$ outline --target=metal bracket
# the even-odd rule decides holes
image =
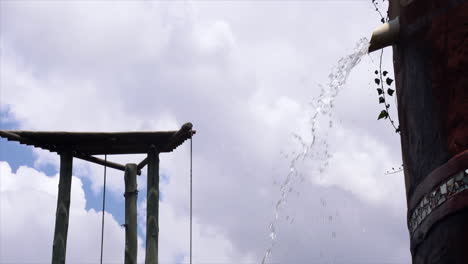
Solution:
[[[128,192],[124,192],[123,196],[126,197],[129,195],[136,194],[134,195],[138,195],[138,191],[139,192],[136,188],[136,190]]]

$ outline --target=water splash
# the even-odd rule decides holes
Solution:
[[[321,138],[318,132],[320,127],[317,124],[320,117],[328,118],[328,126],[325,126],[326,131],[333,127],[332,116],[332,110],[334,106],[334,101],[336,97],[343,88],[346,81],[351,71],[361,60],[363,56],[367,54],[369,42],[366,38],[361,38],[350,55],[341,58],[328,76],[328,83],[325,85],[318,85],[321,89],[320,95],[309,103],[312,111],[309,119],[310,133],[311,138],[309,141],[305,140],[298,134],[294,132],[293,137],[299,144],[299,150],[294,151],[289,154],[283,154],[286,159],[290,158],[289,163],[289,172],[280,185],[280,196],[274,208],[274,218],[269,226],[269,232],[271,240],[271,244],[265,253],[261,263],[265,264],[268,258],[271,254],[277,240],[277,223],[282,209],[286,203],[288,198],[288,194],[294,191],[299,195],[300,194],[294,190],[304,179],[303,175],[298,172],[298,165],[304,162],[305,158],[317,160],[318,171],[321,176],[328,165],[328,160],[331,156],[328,150],[328,144],[327,140],[328,132]],[[332,237],[336,238],[336,233],[333,232]],[[321,203],[326,206],[326,200]],[[320,149],[315,146],[324,146]]]

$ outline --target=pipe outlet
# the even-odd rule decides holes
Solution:
[[[383,48],[395,44],[398,38],[400,27],[399,21],[399,17],[396,18],[380,26],[373,31],[368,52],[369,53]]]

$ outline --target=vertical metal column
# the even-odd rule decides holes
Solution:
[[[53,245],[52,264],[59,264],[65,263],[66,255],[67,235],[68,231],[69,217],[70,199],[72,176],[72,163],[73,157],[70,151],[67,151],[60,154],[60,176],[59,180],[57,204],[55,226]]]
[[[137,182],[136,178],[137,172],[137,164],[126,164],[125,169],[125,195],[124,193],[125,201],[125,264],[137,264],[137,192]]]
[[[159,228],[158,224],[159,218],[159,154],[154,146],[151,147],[148,153],[147,197],[147,216],[146,239],[146,257],[145,264],[158,264],[158,238]]]

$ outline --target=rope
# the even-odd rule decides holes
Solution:
[[[190,131],[190,264],[192,264],[192,148],[193,150],[192,141],[192,131]]]
[[[106,182],[106,165],[104,165],[104,186],[103,193],[102,212],[102,216],[101,235],[101,244],[100,259],[100,263],[102,264],[103,262],[103,245],[104,239],[103,241],[104,235],[104,228],[105,212],[105,208]],[[107,153],[105,156],[105,160],[107,163]]]

